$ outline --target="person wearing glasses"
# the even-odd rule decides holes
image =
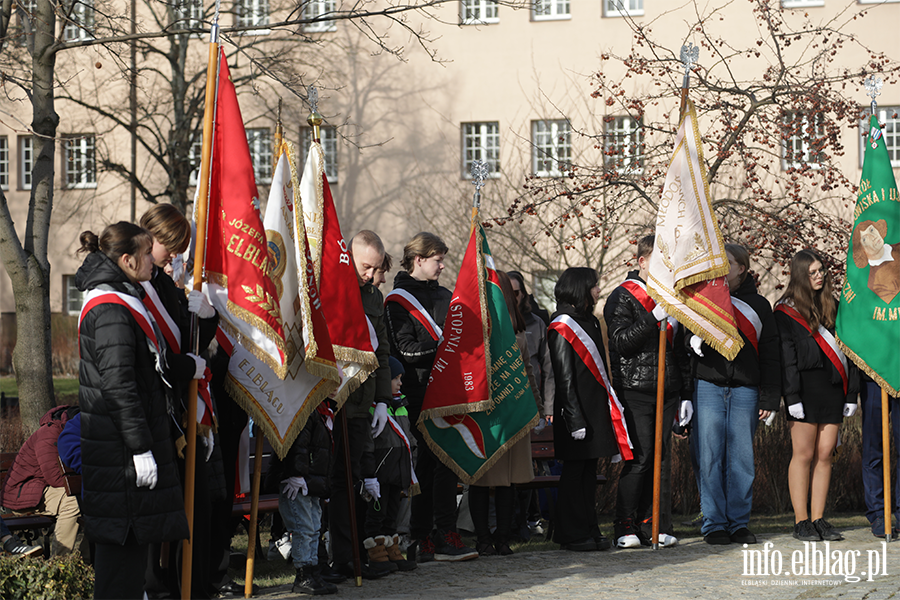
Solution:
[[[858,369],[842,353],[835,340],[834,329],[837,306],[830,275],[824,266],[822,257],[813,250],[805,249],[795,254],[791,261],[789,284],[775,307],[775,318],[781,338],[782,352],[782,389],[791,436],[793,453],[788,472],[789,489],[795,517],[794,538],[803,541],[837,541],[844,538],[823,516],[832,471],[832,455],[843,418],[856,413],[859,384]]]

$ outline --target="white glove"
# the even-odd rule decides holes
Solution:
[[[665,320],[668,316],[665,310],[661,305],[656,305],[652,311],[653,316],[659,321]]]
[[[854,416],[858,408],[858,404],[854,403],[844,403],[843,416],[846,417],[850,417]]]
[[[193,313],[197,314],[200,319],[207,319],[215,316],[216,312],[214,308],[205,294],[198,290],[192,290],[188,296],[188,310]]]
[[[201,438],[206,450],[205,462],[209,462],[211,456],[213,452],[214,444],[214,439],[212,430],[210,429],[205,437]]]
[[[387,423],[388,418],[387,411],[387,407],[386,403],[380,402],[375,405],[373,420],[371,424],[372,432],[372,437],[375,438],[381,435]]]
[[[544,417],[540,417],[538,425],[532,430],[537,434],[540,434],[544,429],[546,427],[547,423],[546,419]]]
[[[205,375],[206,366],[206,360],[192,353],[186,354],[193,359],[195,363],[195,372],[193,378],[198,380],[203,379]]]
[[[802,403],[796,403],[788,406],[788,411],[790,415],[796,419],[804,419],[805,415]]]
[[[693,412],[692,402],[688,400],[681,401],[679,412],[679,426],[683,427],[687,425],[691,421],[694,411]]]
[[[700,337],[696,335],[692,335],[689,342],[691,348],[698,357],[703,357],[704,355],[701,348],[703,341]]]
[[[571,433],[572,436],[574,440],[584,440],[586,436],[586,428],[581,428]]]
[[[304,496],[308,496],[308,487],[304,478],[295,476],[281,481],[281,483],[285,484],[284,492],[288,499],[293,500],[296,498],[298,491]]]
[[[771,426],[774,421],[777,411],[772,410],[764,422],[766,426]]]
[[[136,472],[136,483],[137,487],[148,487],[153,490],[157,483],[158,478],[157,465],[151,450],[149,450],[141,454],[133,455],[133,460]]]
[[[365,491],[372,499],[376,500],[380,498],[380,484],[376,478],[365,478],[364,481],[364,487]]]

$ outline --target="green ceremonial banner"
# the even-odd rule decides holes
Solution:
[[[529,434],[538,421],[538,411],[499,282],[482,226],[476,222],[469,242],[444,326],[443,339],[438,349],[418,425],[432,451],[467,484],[475,482],[515,443]]]
[[[838,342],[845,354],[892,396],[900,396],[900,200],[884,138],[874,114],[870,121],[870,132],[866,142],[865,157],[854,216],[854,221],[848,253],[845,283],[842,290],[836,325]]]

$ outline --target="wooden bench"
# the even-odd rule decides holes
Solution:
[[[256,557],[263,557],[260,535],[259,521],[267,514],[277,512],[279,508],[279,493],[265,493],[261,491],[258,503],[257,512],[256,545]],[[250,517],[252,501],[250,492],[246,494],[234,494],[232,516],[241,519],[241,524],[249,536],[250,526]],[[264,439],[261,469],[261,489],[274,452],[268,440]],[[254,451],[256,441],[251,438],[251,451],[249,463],[251,486],[256,459]]]
[[[39,538],[41,539],[45,559],[50,557],[50,535],[55,525],[55,518],[27,512],[17,515],[3,508],[0,513],[6,526],[12,531],[24,539],[27,543],[32,544]],[[5,453],[0,453],[0,491],[5,485],[9,471],[15,460],[17,453]]]

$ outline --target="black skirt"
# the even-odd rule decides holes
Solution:
[[[797,421],[816,424],[841,424],[843,419],[843,412],[846,396],[841,383],[832,383],[832,374],[833,368],[826,358],[823,366],[815,369],[800,371],[801,387],[800,394],[805,415],[805,419],[794,419],[788,411],[787,416],[788,421]]]

